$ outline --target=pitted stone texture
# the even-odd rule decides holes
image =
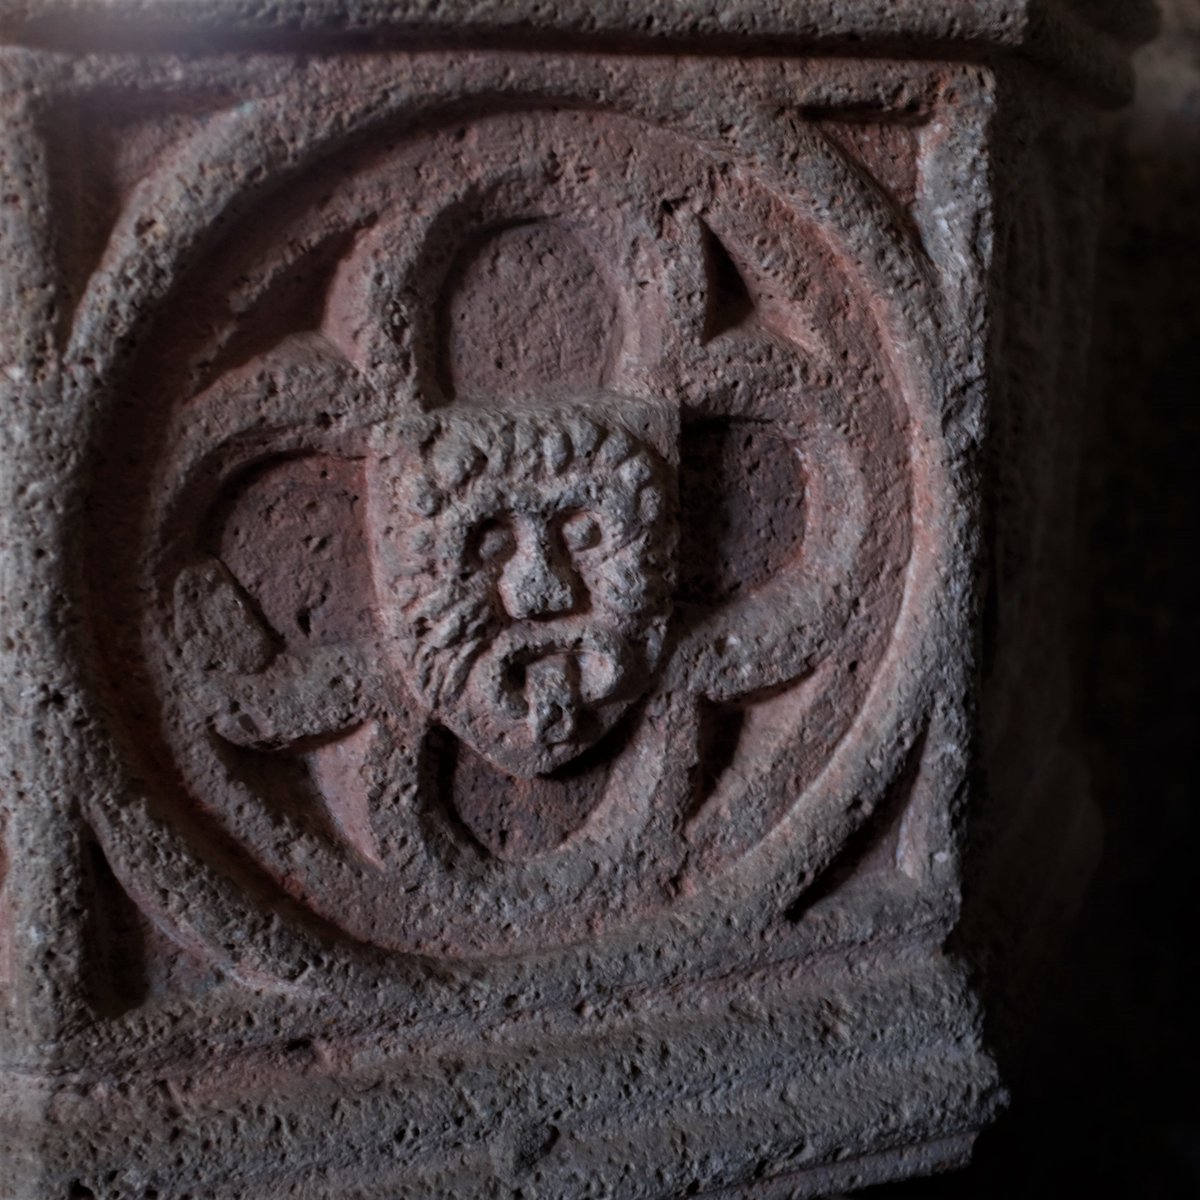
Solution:
[[[952,47],[964,49],[973,57],[1006,52],[1049,66],[1103,101],[1128,101],[1132,86],[1128,47],[1152,37],[1156,24],[1152,0],[976,0],[967,6],[916,0],[706,0],[685,6],[629,0],[560,0],[551,7],[534,0],[451,0],[433,5],[424,0],[362,0],[334,6],[315,0],[233,0],[165,6],[157,0],[9,0],[0,16],[0,31],[42,44],[163,40],[179,42],[233,30],[244,36],[317,32],[328,37],[368,33],[377,37],[469,35],[495,45],[533,36],[622,41],[647,47],[684,42],[699,51],[760,50],[789,53],[842,52],[848,44],[877,45],[898,56],[920,58]]]
[[[162,396],[168,411],[144,409],[109,427],[91,494],[87,573],[96,662],[105,669],[113,714],[154,788],[96,811],[105,842],[131,876],[162,883],[162,848],[189,877],[215,831],[239,846],[296,903],[358,942],[452,960],[542,951],[618,930],[728,888],[796,890],[871,812],[928,721],[920,690],[928,633],[896,630],[904,587],[931,588],[939,554],[913,544],[942,501],[938,463],[913,436],[929,415],[921,387],[905,388],[891,335],[874,317],[857,261],[860,217],[888,225],[893,211],[814,127],[788,130],[811,178],[808,200],[783,200],[750,165],[735,170],[695,137],[613,112],[519,106],[421,130],[393,145],[326,149],[338,163],[302,183],[282,221],[265,225],[253,205],[211,262],[193,270],[193,296],[122,370],[128,393]],[[846,753],[846,738],[874,686],[879,754]],[[901,240],[882,269],[894,289],[921,287],[917,262]],[[222,909],[192,892],[186,919],[215,934]],[[808,789],[840,750],[846,776],[819,801]],[[817,219],[826,195],[859,197],[843,221]],[[305,322],[274,299],[286,281],[306,291]],[[163,843],[152,829],[167,816],[176,832]],[[225,153],[223,121],[210,152]]]
[[[602,424],[586,405],[553,411],[485,414],[420,422],[406,435],[411,458],[380,478],[372,523],[385,547],[377,558],[377,583],[408,686],[422,706],[497,767],[517,776],[545,775],[575,758],[605,734],[650,684],[662,654],[673,578],[675,531],[674,488],[650,450],[617,428]]]
[[[3,812],[5,1048],[16,1083],[3,1111],[25,1194],[266,1196],[810,1194],[959,1160],[999,1099],[971,991],[941,947],[958,917],[962,804],[970,790],[981,443],[989,375],[993,147],[1000,91],[993,67],[898,61],[616,53],[599,42],[542,50],[429,46],[357,45],[302,32],[296,43],[173,55],[169,20],[133,55],[116,18],[105,53],[5,52],[13,155],[4,163],[7,392],[21,418],[4,429],[14,559],[10,768]],[[46,19],[8,26],[65,37],[49,6]]]

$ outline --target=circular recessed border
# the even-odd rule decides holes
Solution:
[[[906,597],[894,639],[856,726],[860,733],[845,740],[806,798],[805,811],[779,823],[755,853],[747,854],[726,876],[725,885],[708,887],[702,908],[737,902],[750,878],[761,891],[763,862],[771,866],[770,879],[793,881],[843,840],[854,822],[850,814],[829,813],[847,800],[880,791],[905,753],[906,728],[920,724],[919,713],[928,707],[928,688],[912,668],[928,659],[928,630],[921,628],[919,594],[936,586],[936,570],[909,571]],[[91,805],[91,815],[120,876],[139,899],[171,928],[175,936],[209,948],[226,942],[233,927],[249,953],[230,955],[229,965],[254,961],[253,971],[288,977],[297,961],[313,962],[313,953],[300,951],[311,939],[298,931],[288,932],[222,876],[185,852],[163,853],[163,836],[136,790],[115,803]],[[849,257],[881,294],[927,297],[890,312],[885,337],[892,347],[906,347],[899,363],[909,414],[919,414],[913,424],[925,439],[936,428],[934,380],[920,378],[933,356],[919,350],[934,322],[923,331],[909,324],[912,313],[932,314],[936,306],[930,282],[907,246],[893,246],[891,257],[876,255],[877,246],[862,245],[861,229],[839,227],[838,217],[822,200],[834,188],[859,195],[858,212],[873,209],[874,199],[816,137],[804,139],[811,171],[805,172],[803,154],[788,179],[774,181],[781,192],[792,191],[791,203],[805,203],[850,251]],[[947,490],[934,487],[938,453],[917,449],[912,460],[923,476],[915,490],[925,509],[917,516],[925,529],[936,528],[935,502]],[[825,832],[816,849],[800,827],[815,819]],[[697,910],[697,901],[679,903],[680,913]],[[134,883],[148,868],[155,882]],[[807,175],[808,198],[795,191]],[[863,735],[864,724],[886,734]],[[328,942],[328,933],[316,932],[318,942]],[[842,205],[842,219],[856,206]],[[930,561],[929,553],[918,557],[919,566]],[[328,949],[316,956],[328,961]],[[870,806],[858,804],[862,815]]]

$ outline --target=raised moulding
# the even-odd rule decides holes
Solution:
[[[291,896],[358,942],[451,959],[546,951],[708,900],[710,888],[795,891],[867,817],[929,719],[930,694],[919,700],[925,614],[902,621],[903,592],[931,587],[930,562],[914,557],[914,519],[937,526],[939,465],[911,443],[933,385],[905,375],[844,240],[862,239],[856,214],[840,231],[677,132],[619,112],[519,105],[418,130],[380,154],[375,138],[309,168],[324,202],[294,194],[285,227],[264,231],[253,207],[216,255],[221,279],[195,285],[184,319],[195,340],[167,324],[127,368],[129,394],[156,398],[108,428],[116,443],[87,498],[91,647],[120,737],[137,750],[139,783],[95,806],[94,826],[121,877],[201,876],[196,844],[218,830]],[[858,213],[886,222],[890,210],[817,133],[796,132],[818,187],[858,192]],[[303,277],[313,328],[253,328],[279,315],[266,296],[282,269]],[[914,246],[897,244],[891,287],[921,287]],[[873,702],[873,763],[851,730]],[[322,274],[307,273],[305,246],[336,244]],[[815,783],[839,754],[852,775],[825,791]],[[233,269],[250,292],[231,319],[226,291]],[[200,929],[214,920],[211,904],[169,918]],[[730,558],[723,580],[707,578],[710,553]],[[716,746],[710,727],[725,720],[740,727]],[[420,217],[395,202],[419,193]],[[715,476],[698,501],[696,471]],[[691,479],[680,495],[683,446]]]
[[[326,28],[306,6],[247,9],[201,46],[217,6],[177,14],[128,3],[18,8],[5,19],[7,378],[12,720],[0,838],[6,1149],[17,1196],[549,1196],[808,1195],[960,1162],[1002,1094],[964,965],[986,938],[944,950],[962,914],[964,817],[1029,813],[975,787],[980,712],[1033,754],[1047,754],[1055,717],[1036,734],[989,691],[996,639],[1033,658],[1004,590],[982,599],[993,546],[1013,546],[1004,466],[1022,443],[1026,325],[1001,319],[1031,244],[1061,288],[1031,300],[1061,318],[1087,255],[1088,208],[1047,163],[1090,166],[1089,102],[1064,91],[1054,113],[1015,95],[1046,89],[1064,30],[1110,54],[1103,72],[1061,56],[1066,79],[1104,100],[1121,87],[1116,37],[1062,15],[1056,35],[1009,36],[1011,12],[964,32],[976,65],[931,60],[921,4],[885,19],[862,5],[860,35],[912,46],[912,58],[839,58],[846,31],[803,24],[766,54],[756,15],[673,33],[606,10],[583,28],[566,7],[541,21],[539,51],[513,41],[512,15],[450,5],[441,16],[354,4]],[[1058,490],[1021,510],[1042,565]],[[1067,225],[1085,242],[1066,266],[1055,256]],[[1023,201],[995,181],[998,164],[1025,180]],[[1054,395],[1078,391],[1065,360]]]

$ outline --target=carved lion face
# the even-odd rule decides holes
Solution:
[[[380,469],[373,515],[377,538],[377,584],[388,630],[410,688],[431,714],[490,761],[512,774],[528,776],[550,772],[593,744],[647,686],[662,652],[673,577],[675,531],[667,469],[661,458],[630,433],[578,409],[494,412],[473,411],[426,418],[409,426],[398,470]]]

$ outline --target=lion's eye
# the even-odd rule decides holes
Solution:
[[[597,518],[589,512],[575,512],[566,518],[561,525],[561,532],[564,544],[570,552],[578,552],[593,549],[601,543],[603,531]]]
[[[503,521],[493,520],[480,525],[475,532],[474,542],[475,554],[480,563],[487,564],[501,563],[511,557],[515,549],[515,540],[511,530]]]

